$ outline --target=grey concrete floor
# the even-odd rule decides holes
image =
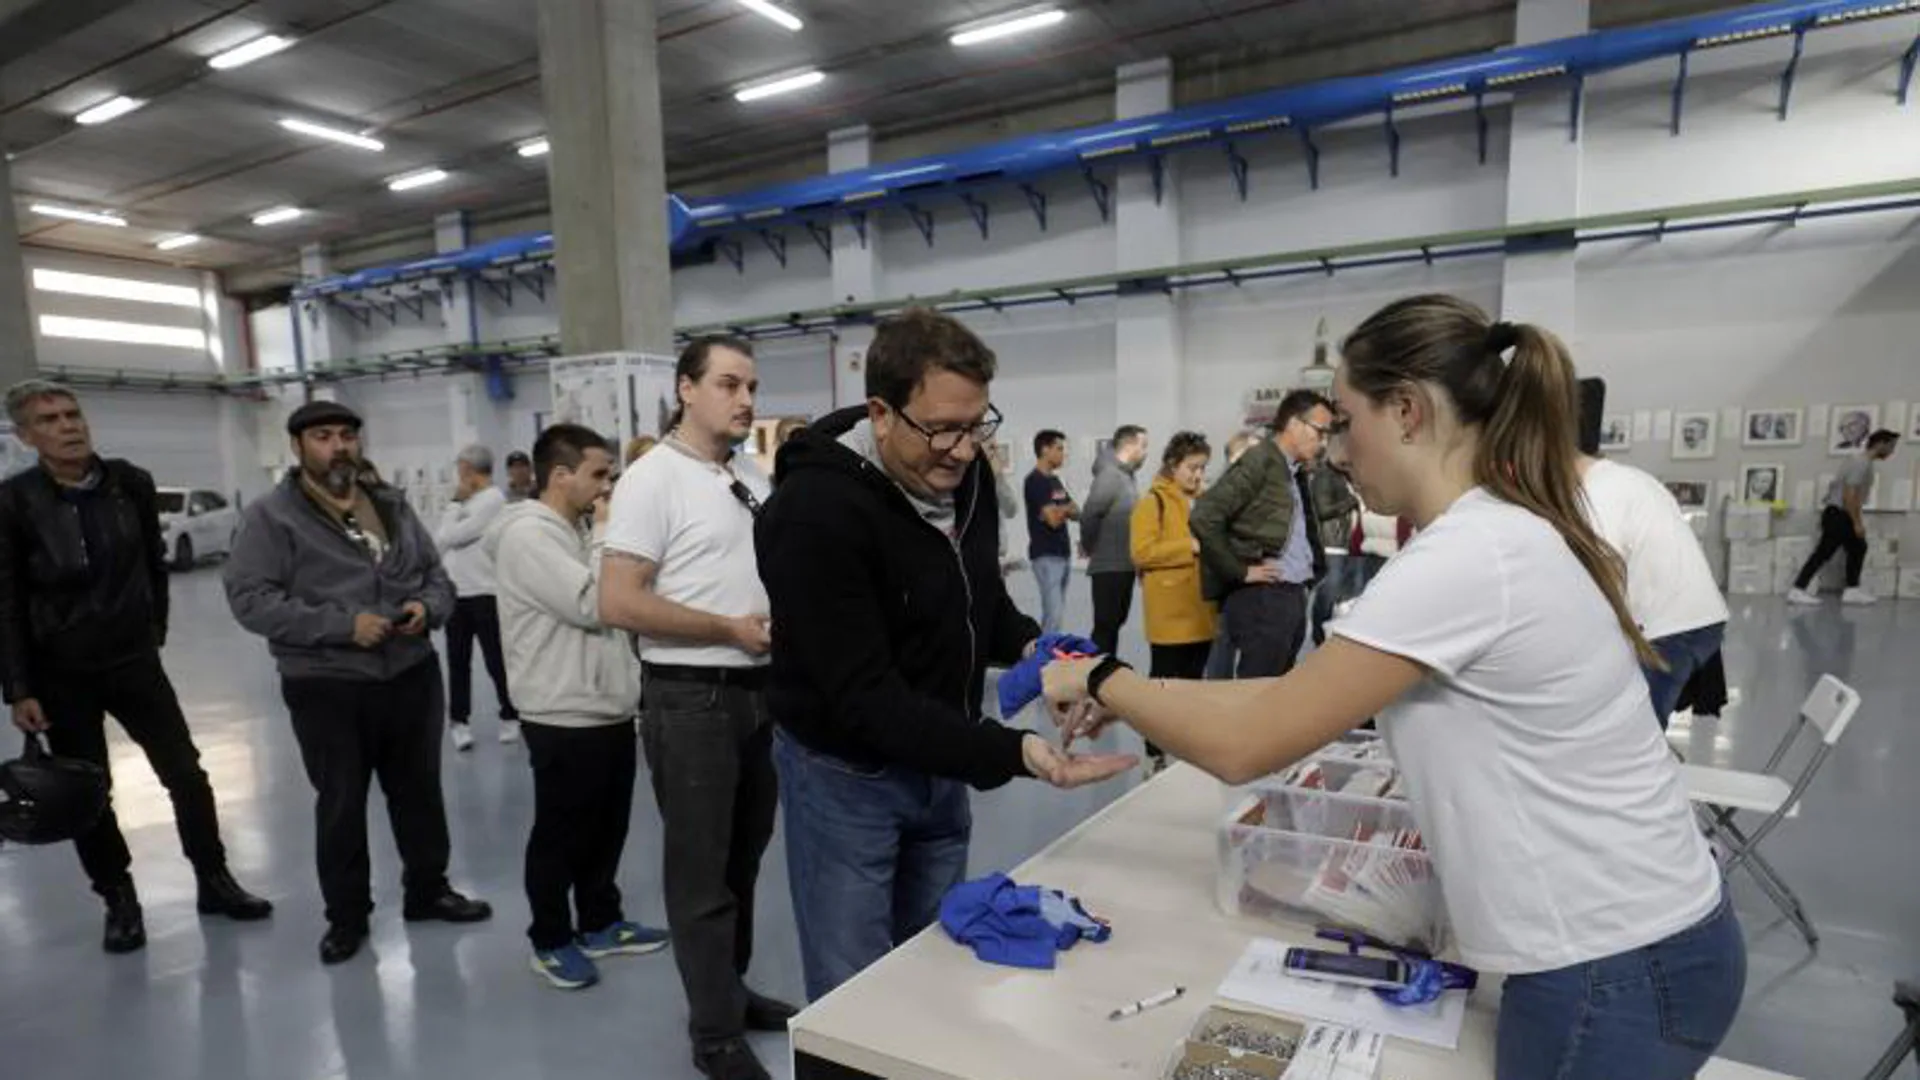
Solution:
[[[100,912],[68,847],[0,850],[0,1076],[164,1080],[600,1077],[690,1078],[682,991],[667,955],[607,961],[601,986],[579,993],[557,993],[528,971],[519,863],[531,806],[524,747],[495,743],[489,686],[476,686],[478,746],[444,764],[457,885],[494,902],[496,920],[477,927],[403,926],[398,917],[398,869],[377,797],[372,822],[377,910],[369,952],[339,968],[322,968],[314,952],[322,925],[312,866],[310,798],[265,649],[231,622],[214,569],[176,578],[174,635],[166,656],[214,782],[236,875],[278,904],[272,922],[248,926],[198,918],[165,797],[136,750],[115,732],[116,803],[134,853],[151,943],[142,954],[110,958],[98,950]],[[1763,849],[1801,894],[1824,937],[1815,956],[1745,879],[1734,886],[1752,952],[1752,973],[1745,1010],[1723,1053],[1735,1059],[1819,1080],[1861,1076],[1899,1027],[1888,997],[1893,979],[1920,975],[1919,789],[1902,778],[1920,753],[1915,714],[1920,603],[1789,613],[1776,598],[1738,601],[1728,651],[1729,675],[1745,699],[1723,719],[1692,724],[1677,740],[1692,761],[1759,767],[1815,676],[1831,670],[1860,688],[1866,705],[1795,820]],[[1008,868],[1123,791],[1120,782],[1066,794],[1023,783],[975,798],[974,870]],[[761,990],[797,999],[801,983],[781,839],[774,839],[757,901],[761,938],[750,980]],[[660,923],[660,824],[642,780],[623,878],[632,918]],[[787,1072],[784,1039],[767,1035],[755,1043],[776,1076]],[[1088,622],[1087,586],[1076,578],[1071,611],[1075,625]],[[1015,574],[1015,599],[1035,608],[1030,577]],[[1144,660],[1136,615],[1122,649]],[[17,744],[0,735],[0,755]]]

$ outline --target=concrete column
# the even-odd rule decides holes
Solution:
[[[839,221],[833,226],[832,295],[834,303],[862,303],[879,299],[881,270],[877,219],[868,220],[868,239],[863,242],[857,229],[848,221]],[[832,403],[836,409],[866,400],[864,377],[865,351],[872,341],[873,329],[867,326],[848,326],[835,332]],[[871,166],[871,129],[862,125],[831,131],[828,136],[828,171],[842,172]]]
[[[1183,359],[1179,302],[1161,292],[1118,298],[1115,327],[1116,383],[1115,422],[1143,425],[1148,431],[1153,454],[1180,427]],[[1142,165],[1122,166],[1112,195],[1118,272],[1173,266],[1181,261],[1175,160],[1165,158],[1161,200],[1156,204],[1151,170]],[[1119,67],[1116,74],[1116,120],[1164,112],[1172,108],[1172,61],[1162,58]]]
[[[1566,96],[1555,94],[1518,95],[1511,109],[1507,223],[1514,224],[1569,218],[1579,214],[1582,143],[1569,138],[1569,116]],[[1503,269],[1502,309],[1504,319],[1542,324],[1570,341],[1578,334],[1574,250],[1570,247],[1507,256]],[[1584,34],[1590,30],[1589,0],[1519,0],[1516,13],[1516,45]]]
[[[18,239],[18,226],[10,183],[10,167],[0,155],[0,388],[33,376],[37,368],[34,331],[27,296],[27,276]]]
[[[334,329],[334,314],[324,302],[310,302],[294,299],[289,306],[295,321],[296,342],[304,371],[317,364],[337,357]],[[310,243],[300,248],[300,275],[302,281],[312,281],[331,276],[332,268],[330,256],[322,244]]]
[[[633,350],[664,354],[673,351],[672,294],[654,0],[538,0],[538,17],[543,95],[552,150],[548,156],[563,347],[567,353]]]

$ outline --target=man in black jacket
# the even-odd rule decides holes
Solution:
[[[212,790],[159,654],[167,633],[168,579],[154,484],[148,473],[127,462],[96,457],[83,411],[72,390],[35,379],[10,388],[6,404],[19,438],[39,453],[39,464],[0,484],[0,673],[15,725],[28,733],[44,731],[54,754],[109,766],[104,719],[109,711],[144,752],[172,800],[182,846],[199,879],[199,911],[249,921],[269,916],[271,904],[242,890],[228,871]],[[82,866],[107,906],[104,948],[119,954],[145,945],[143,916],[130,870],[131,855],[110,807],[90,831],[74,840]]]
[[[998,571],[998,498],[982,452],[1000,424],[987,392],[997,364],[993,353],[959,322],[921,309],[882,323],[867,354],[867,404],[830,415],[794,437],[777,456],[777,490],[757,526],[755,548],[772,609],[772,668],[767,701],[780,730],[775,740],[792,893],[809,998],[817,999],[932,922],[943,894],[964,876],[971,823],[967,785],[986,791],[1027,775],[1065,787],[1106,779],[1128,769],[1135,759],[1118,755],[1068,756],[1039,736],[981,718],[985,666],[1014,664],[1032,651],[1040,628],[1011,604]]]

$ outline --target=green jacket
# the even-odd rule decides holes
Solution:
[[[1307,498],[1294,479],[1285,455],[1270,437],[1252,446],[1193,506],[1189,529],[1200,545],[1203,596],[1217,602],[1244,585],[1246,570],[1285,549],[1290,536],[1296,499]],[[1320,543],[1310,543],[1315,579],[1324,573],[1325,557]],[[1311,528],[1317,517],[1308,497],[1305,518]]]

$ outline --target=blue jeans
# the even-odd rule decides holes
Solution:
[[[1643,669],[1648,683],[1654,712],[1662,729],[1666,729],[1671,714],[1687,683],[1696,671],[1721,649],[1724,638],[1725,622],[1655,639],[1649,643],[1668,665],[1667,672],[1649,667]]]
[[[1507,978],[1497,1028],[1497,1080],[1683,1080],[1693,1077],[1720,1044],[1738,1012],[1746,979],[1746,948],[1730,902],[1723,896],[1719,907],[1703,921],[1653,945],[1563,969]]]
[[[893,766],[863,767],[810,750],[783,731],[776,733],[774,751],[784,818],[790,884],[808,999],[816,1001],[934,922],[943,896],[965,876],[971,825],[969,794],[964,784]]]
[[[1071,572],[1071,559],[1057,556],[1034,556],[1029,561],[1039,589],[1042,612],[1042,632],[1051,634],[1060,630]]]
[[[1312,639],[1317,646],[1325,641],[1325,625],[1333,616],[1337,604],[1357,598],[1384,565],[1385,558],[1375,555],[1328,554],[1328,573],[1314,589],[1312,616]]]

